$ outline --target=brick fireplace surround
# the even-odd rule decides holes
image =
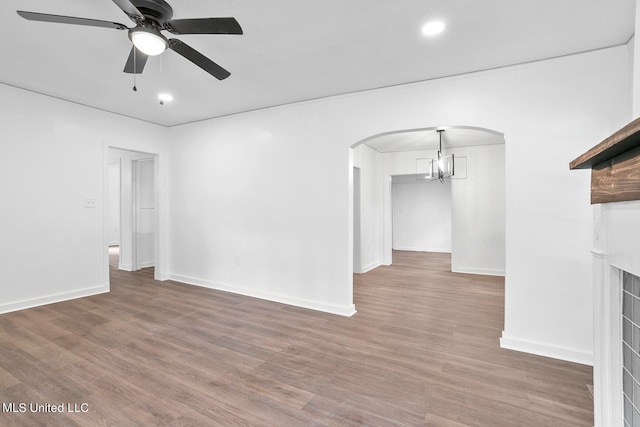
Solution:
[[[640,119],[636,119],[570,163],[570,169],[591,168],[591,202],[594,207],[593,238],[594,346],[594,418],[596,427],[640,427],[640,276],[640,199]]]

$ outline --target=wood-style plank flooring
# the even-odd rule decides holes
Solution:
[[[358,314],[347,318],[172,282],[154,282],[149,271],[130,273],[111,269],[111,293],[0,315],[0,426],[472,426],[593,426],[592,402],[588,387],[592,382],[592,368],[498,348],[503,324],[504,283],[500,278],[449,273],[450,256],[439,254],[394,252],[394,263],[354,277],[354,299]],[[65,413],[31,412],[30,404],[64,405]],[[25,413],[7,411],[9,403],[26,405]]]

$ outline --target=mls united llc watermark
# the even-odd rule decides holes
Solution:
[[[59,404],[43,403],[9,402],[11,403],[2,402],[2,412],[5,413],[85,413],[89,412],[89,407],[88,403],[59,403]]]

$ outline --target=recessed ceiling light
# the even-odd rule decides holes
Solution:
[[[158,96],[160,100],[160,104],[163,105],[164,105],[165,102],[170,102],[173,100],[173,96],[171,94],[165,93],[160,93]]]
[[[440,21],[431,21],[427,23],[422,27],[422,33],[426,36],[432,36],[436,35],[440,33],[444,30],[445,26],[444,22]]]

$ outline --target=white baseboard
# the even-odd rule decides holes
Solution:
[[[362,267],[362,274],[366,273],[382,265],[383,264],[379,261],[372,263]]]
[[[356,312],[354,303],[348,306],[339,306],[286,296],[245,288],[225,284],[215,283],[211,281],[181,275],[171,274],[166,274],[167,279],[183,283],[242,295],[266,300],[285,304],[329,313],[348,317],[353,316]]]
[[[505,271],[503,270],[486,269],[470,267],[455,267],[454,269],[452,265],[452,272],[457,273],[470,274],[483,275],[496,276],[500,276],[505,277]]]
[[[120,263],[118,267],[119,270],[128,271],[130,272],[133,271],[133,266],[129,264],[126,264]]]
[[[118,268],[119,270],[128,271],[134,271],[133,266],[134,265],[128,264],[119,264]],[[140,266],[141,270],[143,268],[155,267],[155,262],[147,262],[145,263],[141,263]]]
[[[513,350],[552,358],[590,366],[593,366],[593,353],[561,346],[540,342],[509,336],[503,331],[500,341],[501,348]]]
[[[104,284],[104,285],[68,292],[30,299],[8,303],[0,304],[0,314],[36,307],[64,301],[90,296],[109,292],[109,284]]]
[[[156,270],[154,279],[159,281],[163,281],[170,280],[169,275],[166,273],[162,271]]]
[[[399,251],[425,252],[444,253],[452,253],[451,249],[433,248],[426,248],[406,247],[394,247],[391,249]]]

